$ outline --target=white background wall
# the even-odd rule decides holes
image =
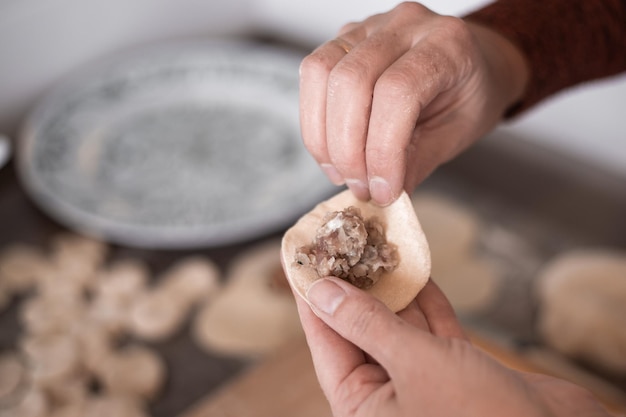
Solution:
[[[0,0],[0,130],[13,131],[17,120],[46,89],[74,68],[112,52],[147,42],[184,36],[222,34],[226,35],[244,33],[251,25],[250,0],[16,0]]]
[[[244,34],[258,28],[313,46],[332,37],[343,23],[362,19],[371,14],[388,10],[399,2],[394,0],[91,0],[0,0],[0,131],[12,133],[20,118],[45,90],[70,70],[100,56],[142,43],[183,36]],[[572,154],[626,176],[626,75],[573,89],[556,97],[503,128],[523,137]],[[425,4],[440,13],[460,15],[484,4],[486,0],[424,0]]]

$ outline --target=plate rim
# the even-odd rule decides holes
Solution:
[[[254,48],[254,53],[260,54],[267,53],[293,60],[295,66],[305,54],[293,49],[248,39],[213,39],[173,41],[125,51],[78,69],[74,74],[49,91],[31,110],[23,122],[16,146],[17,173],[28,194],[42,210],[63,225],[95,237],[126,246],[154,249],[185,249],[225,246],[250,240],[285,228],[317,203],[335,193],[337,189],[319,170],[321,184],[315,195],[310,198],[296,201],[289,209],[268,211],[223,223],[188,226],[165,226],[157,227],[121,222],[86,211],[62,199],[57,198],[39,180],[35,171],[29,167],[37,140],[41,135],[42,124],[46,121],[55,103],[67,101],[71,91],[82,88],[110,71],[120,71],[120,67],[131,67],[139,62],[168,53],[196,53],[200,50],[210,51],[217,47],[222,51],[228,50],[245,51]],[[233,228],[235,222],[241,226]]]

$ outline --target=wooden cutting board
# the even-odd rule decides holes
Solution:
[[[329,406],[317,382],[308,347],[303,338],[290,343],[275,355],[252,369],[221,390],[201,401],[180,417],[332,417]],[[587,388],[615,414],[626,412],[626,395],[622,391],[602,380],[566,362],[544,352],[533,351],[528,355],[510,349],[478,334],[467,332],[474,345],[478,347],[506,366],[521,371],[543,373],[571,381]]]
[[[180,417],[332,417],[330,408],[319,386],[306,342],[303,338],[288,344],[275,355],[254,368],[221,390],[198,403]]]

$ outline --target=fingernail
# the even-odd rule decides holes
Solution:
[[[366,201],[370,199],[370,192],[367,184],[360,180],[356,179],[346,179],[345,182],[348,187],[359,200]]]
[[[323,163],[325,164],[320,164],[320,166],[332,183],[336,185],[340,185],[344,184],[344,180],[343,178],[333,165],[331,164]]]
[[[380,177],[371,177],[369,184],[369,188],[371,196],[374,201],[382,206],[387,206],[393,202],[394,198],[391,188],[389,184],[384,178]]]
[[[332,281],[328,279],[323,278],[314,282],[309,288],[307,292],[307,299],[314,308],[332,316],[344,299],[346,294],[342,288]]]

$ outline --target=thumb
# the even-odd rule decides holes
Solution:
[[[411,363],[416,353],[407,346],[415,346],[416,338],[422,339],[428,334],[413,327],[390,310],[380,301],[369,294],[338,278],[329,277],[316,280],[307,291],[307,300],[315,314],[331,328],[345,339],[349,341],[373,357],[377,362],[383,366],[392,377],[403,371],[407,363]]]

